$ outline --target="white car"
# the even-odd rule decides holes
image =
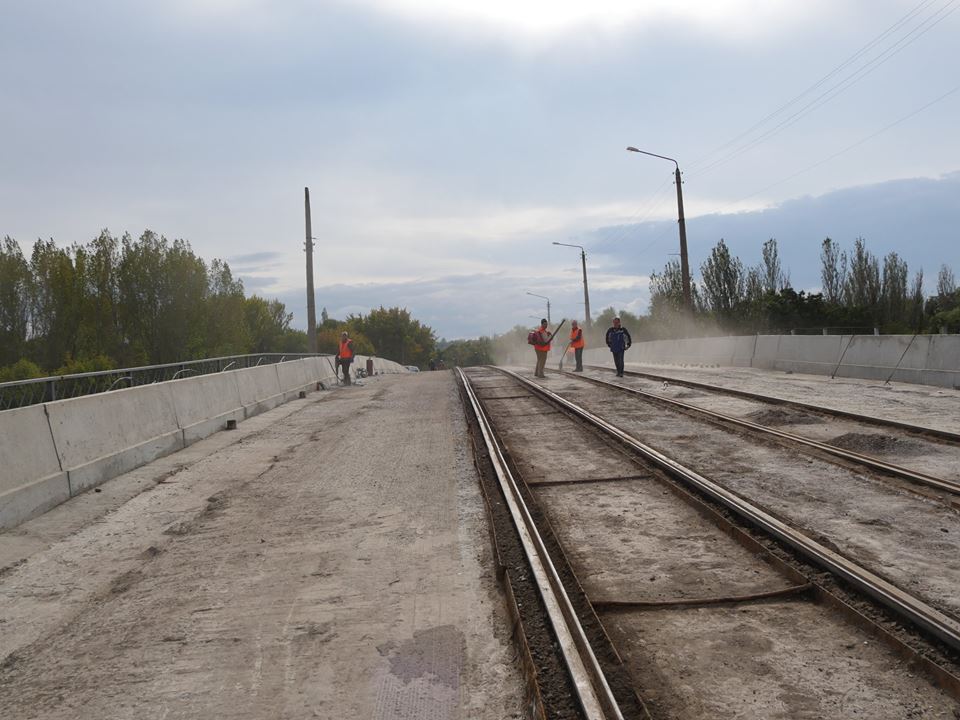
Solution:
[[[416,366],[409,365],[404,367],[411,372],[420,372],[420,369]]]

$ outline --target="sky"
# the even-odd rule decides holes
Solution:
[[[582,245],[587,253],[591,307],[644,311],[650,277],[678,252],[673,163],[625,151],[629,144],[679,162],[693,274],[722,237],[748,265],[758,262],[763,240],[776,236],[795,288],[814,290],[819,286],[819,245],[828,235],[847,248],[861,235],[875,253],[898,252],[933,285],[941,262],[959,269],[960,177],[960,0],[711,0],[486,0],[482,3],[453,0],[90,0],[85,3],[7,0],[3,6],[4,41],[0,46],[0,230],[28,248],[39,237],[64,245],[88,242],[104,227],[116,234],[153,231],[189,241],[200,257],[226,259],[249,293],[283,299],[299,327],[306,327],[303,190],[311,188],[317,306],[336,318],[400,304],[448,339],[501,332],[544,316],[546,302],[527,293],[550,296],[553,317],[583,315],[579,249],[551,245],[553,241]]]

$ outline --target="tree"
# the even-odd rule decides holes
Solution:
[[[942,264],[938,274],[937,293],[939,297],[944,298],[952,297],[955,293],[957,288],[953,271],[946,264]]]
[[[25,351],[30,313],[30,299],[31,278],[29,266],[18,244],[8,235],[0,246],[0,366],[13,364],[23,357]]]
[[[704,301],[708,309],[722,318],[730,318],[738,304],[744,299],[745,283],[744,267],[739,258],[731,256],[725,241],[721,239],[701,267]]]
[[[916,272],[911,288],[911,296],[909,314],[909,322],[910,326],[914,331],[919,332],[923,329],[924,317],[924,298],[923,289],[924,277],[922,268]]]
[[[57,248],[52,239],[47,241],[39,240],[35,243],[30,262],[31,281],[30,286],[31,305],[30,316],[30,331],[33,350],[32,354],[42,367],[54,368],[76,353],[81,314],[83,304],[82,283],[78,279],[72,258],[67,250]]]
[[[774,293],[789,285],[789,281],[781,267],[776,239],[771,238],[763,244],[762,253],[762,262],[761,269],[763,290]]]
[[[287,312],[284,304],[278,300],[269,301],[256,295],[244,300],[244,312],[246,328],[246,334],[249,339],[248,351],[252,353],[272,353],[289,351],[285,344],[293,314]]]
[[[206,316],[206,329],[203,339],[203,346],[206,352],[219,356],[246,353],[250,343],[250,338],[246,321],[244,291],[242,281],[233,278],[229,265],[220,259],[214,259],[209,267],[208,276],[207,300],[205,304]]]
[[[908,308],[908,267],[906,262],[900,258],[896,252],[890,252],[884,259],[881,292],[881,298],[884,322],[895,327],[906,324]]]
[[[844,292],[845,303],[849,306],[871,310],[874,323],[880,319],[881,278],[878,259],[866,249],[865,239],[858,237],[855,242],[854,250],[850,260],[850,265]]]
[[[828,237],[822,242],[821,257],[822,266],[821,276],[823,295],[827,303],[838,304],[842,302],[847,278],[847,253],[841,252],[837,244]]]
[[[388,309],[381,307],[372,311],[366,316],[348,316],[347,324],[363,333],[373,344],[379,356],[404,364],[424,366],[434,354],[436,339],[432,329],[413,319],[408,310],[395,307]]]

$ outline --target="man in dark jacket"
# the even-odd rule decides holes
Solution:
[[[607,330],[606,335],[606,343],[612,352],[618,377],[623,377],[624,369],[624,353],[632,344],[632,339],[627,329],[621,326],[621,321],[619,317],[614,317],[612,327]]]

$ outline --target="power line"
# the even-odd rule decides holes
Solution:
[[[832,160],[860,146],[896,126],[908,120],[950,96],[960,91],[960,84],[951,89],[917,109],[903,116],[880,129],[850,145],[813,164],[782,179],[768,185],[738,200],[723,207],[718,212],[722,212],[746,200],[784,183],[823,165]]]
[[[783,130],[795,124],[874,71],[943,21],[959,8],[954,6],[959,0],[949,1],[879,54],[872,58],[851,74],[829,87],[779,123],[753,139],[743,143],[727,154],[699,168],[698,175],[705,174],[737,157],[769,139]],[[741,135],[737,139],[744,137],[770,119],[798,101],[838,72],[877,44],[878,38],[808,89]],[[910,17],[906,17],[890,28],[901,26]],[[924,8],[929,0],[925,0],[913,13]],[[721,147],[727,147],[737,140],[735,139]],[[889,34],[890,29],[884,34]]]

